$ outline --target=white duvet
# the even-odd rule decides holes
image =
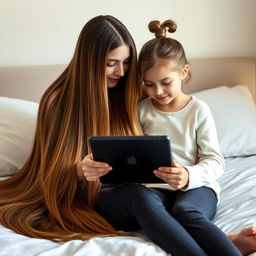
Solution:
[[[19,235],[0,225],[0,256],[72,256],[114,256],[165,256],[169,255],[160,248],[142,236],[138,237],[120,237],[96,238],[86,242],[78,240],[62,243],[56,243],[42,239],[33,239]],[[226,171],[219,181],[222,188],[221,197],[217,213],[213,221],[225,232],[238,232],[241,228],[252,225],[256,227],[256,156],[246,157],[226,158]],[[256,255],[256,253],[251,255]]]

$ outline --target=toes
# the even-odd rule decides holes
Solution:
[[[243,229],[242,229],[241,233],[248,236],[249,235],[256,235],[256,228],[252,226],[251,227],[247,227]]]
[[[256,227],[252,227],[253,233],[254,234],[256,235]]]

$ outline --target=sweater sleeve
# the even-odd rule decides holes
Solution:
[[[187,190],[207,185],[213,183],[223,174],[224,170],[224,159],[220,151],[217,133],[215,124],[210,110],[207,104],[203,102],[201,103],[196,116],[196,137],[198,149],[198,162],[196,165],[188,166],[183,166],[188,170],[189,174],[189,185],[183,190]]]

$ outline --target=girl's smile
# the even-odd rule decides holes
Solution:
[[[168,99],[168,95],[164,96],[157,97],[156,95],[155,99],[159,101],[163,101],[167,99]]]

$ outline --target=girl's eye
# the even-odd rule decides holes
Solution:
[[[168,81],[170,82],[163,82],[162,84],[163,86],[167,86],[171,85],[172,81]]]

